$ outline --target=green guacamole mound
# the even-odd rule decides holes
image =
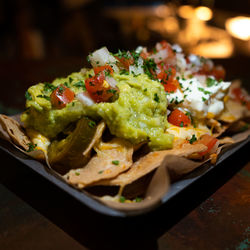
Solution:
[[[88,76],[81,73],[73,73],[65,78],[58,78],[51,83],[52,84],[41,83],[32,86],[26,91],[26,97],[28,92],[28,98],[26,102],[26,111],[22,114],[21,119],[25,126],[25,127],[29,127],[34,129],[51,139],[55,138],[57,134],[64,130],[70,123],[78,121],[84,114],[85,116],[85,111],[82,107],[81,103],[75,100],[71,103],[67,104],[65,108],[61,109],[54,109],[51,104],[50,100],[50,96],[53,90],[53,86],[57,86],[63,84],[69,87],[75,92],[75,94],[85,91],[84,81]],[[91,74],[91,71],[87,72]]]
[[[123,75],[115,74],[114,77],[118,83],[117,85],[120,91],[119,97],[115,102],[109,103],[101,103],[91,106],[89,115],[96,113],[105,120],[112,134],[126,139],[134,144],[138,144],[145,141],[148,141],[148,145],[154,150],[160,150],[170,148],[172,147],[173,136],[164,132],[168,125],[166,112],[167,102],[165,92],[163,87],[160,83],[151,80],[145,75],[140,75],[136,77],[129,75]]]
[[[21,119],[25,126],[33,128],[51,139],[55,138],[57,134],[63,131],[70,123],[78,121],[83,116],[87,116],[97,121],[103,119],[106,123],[111,133],[116,136],[127,139],[134,144],[138,144],[146,141],[152,150],[159,150],[172,148],[173,136],[164,132],[168,126],[166,110],[167,104],[164,88],[159,82],[151,80],[145,74],[137,76],[114,74],[119,90],[119,97],[116,101],[109,103],[98,103],[91,106],[86,106],[75,100],[71,103],[67,104],[65,108],[59,109],[52,108],[49,97],[52,92],[50,85],[42,83],[33,86],[28,89],[28,99],[26,103],[27,110],[22,114]],[[57,86],[63,84],[71,88],[76,94],[85,91],[84,81],[93,71],[91,70],[84,73],[74,73],[65,78],[56,79],[52,84],[53,86]]]

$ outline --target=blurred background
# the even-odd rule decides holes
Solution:
[[[250,80],[249,74],[250,68],[250,0],[229,1],[225,0],[177,0],[173,1],[129,0],[111,0],[107,1],[89,0],[55,0],[51,1],[13,0],[0,0],[0,67],[1,87],[8,90],[0,92],[0,113],[12,114],[21,111],[24,107],[24,101],[23,93],[27,87],[40,81],[50,81],[57,77],[66,75],[87,65],[86,57],[88,53],[106,45],[110,51],[115,52],[119,49],[134,49],[139,45],[153,47],[155,43],[164,39],[171,43],[178,43],[186,53],[193,53],[214,59],[215,63],[221,64],[225,67],[227,74],[227,79],[240,78],[247,84]],[[20,94],[13,98],[13,91]]]

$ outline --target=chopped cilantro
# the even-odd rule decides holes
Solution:
[[[142,198],[138,197],[136,197],[135,200],[135,202],[141,202],[142,200]]]
[[[155,93],[154,96],[154,101],[158,102],[159,104],[160,100],[160,99],[157,93]]]
[[[88,124],[89,127],[94,128],[96,125],[95,121],[89,121]]]
[[[206,91],[204,88],[198,87],[198,90],[204,93],[204,94],[208,94],[208,95],[212,93],[210,91]]]
[[[32,98],[31,94],[27,91],[26,90],[25,95],[26,100],[32,100]]]
[[[122,203],[124,203],[126,199],[124,196],[120,196],[119,201]]]
[[[196,140],[197,142],[197,139],[195,135],[196,134],[193,134],[190,140],[188,140],[190,144],[193,144]]]
[[[63,84],[68,88],[70,88],[69,84],[70,83],[66,82]]]
[[[206,81],[207,88],[208,87],[210,87],[216,84],[217,81],[215,79],[208,77]]]
[[[102,170],[101,169],[98,173],[99,174],[101,174],[105,171]]]
[[[47,92],[54,91],[57,87],[50,83],[46,82],[44,84],[44,91]]]
[[[31,152],[35,150],[37,146],[37,144],[29,143],[28,142],[29,150],[28,148],[27,152]]]
[[[120,69],[120,74],[123,75],[129,75],[129,73],[126,69],[122,69],[121,71]]]
[[[207,101],[207,99],[203,97],[202,96],[202,100],[203,102]]]
[[[114,94],[118,91],[114,89],[113,89],[109,89],[105,92]]]
[[[182,121],[180,124],[180,127],[184,127],[184,123]]]
[[[119,165],[120,162],[118,160],[114,160],[113,159],[112,164],[117,165]]]
[[[75,172],[75,175],[79,176],[81,174],[79,172]]]
[[[58,91],[60,96],[61,95],[62,95],[64,91],[64,87],[63,86],[59,86]]]
[[[50,97],[45,95],[38,95],[35,97],[42,98],[43,98],[49,101],[50,101]]]
[[[81,89],[86,90],[85,83],[81,80],[77,82],[72,85],[78,88],[83,88]]]
[[[157,67],[157,66],[153,59],[145,59],[144,61],[144,65],[142,66],[144,70],[145,74],[146,74],[152,79],[154,79],[154,77],[152,73],[152,71],[155,72],[155,71]]]

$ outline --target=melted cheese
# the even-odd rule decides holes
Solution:
[[[170,126],[167,130],[167,132],[174,135],[175,136],[175,140],[178,139],[189,139],[193,136],[191,135],[195,135],[197,139],[201,137],[201,135],[206,134],[212,135],[212,134],[211,130],[204,125],[197,125],[199,126],[195,128],[192,126],[184,127],[180,127],[170,124]]]
[[[28,129],[26,130],[28,135],[31,139],[32,143],[36,145],[36,149],[44,151],[44,153],[47,153],[48,146],[50,145],[50,141],[49,139],[38,132],[32,129]]]

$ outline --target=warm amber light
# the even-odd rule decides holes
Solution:
[[[211,19],[213,15],[212,10],[210,8],[202,6],[195,8],[195,14],[198,19],[205,21],[207,21]]]
[[[233,36],[240,39],[245,40],[249,40],[250,38],[250,18],[248,17],[239,16],[237,17],[228,19],[226,22],[226,28],[229,33]]]
[[[168,33],[174,33],[178,31],[179,27],[178,20],[174,17],[170,16],[170,17],[165,18],[163,25],[165,29]]]
[[[178,10],[178,12],[179,16],[183,18],[188,19],[192,17],[194,13],[194,8],[192,6],[188,5],[182,5],[184,6],[180,6]]]

